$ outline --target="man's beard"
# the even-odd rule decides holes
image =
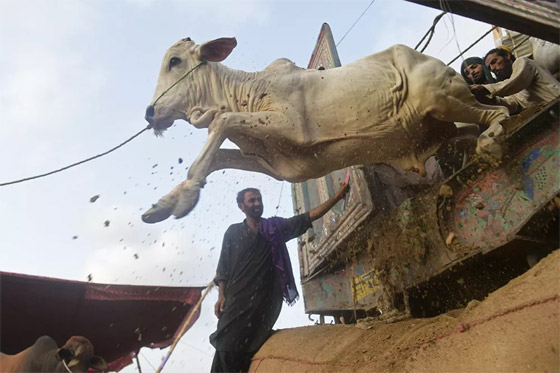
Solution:
[[[255,218],[259,218],[262,216],[263,212],[263,208],[262,206],[256,207],[258,206],[250,207],[246,205],[245,206],[245,210],[249,216]]]
[[[512,67],[510,66],[505,66],[505,67],[501,69],[498,71],[494,72],[498,81],[500,81],[500,82],[510,78],[512,74]]]
[[[261,207],[255,207],[251,209],[253,216],[261,218],[260,217],[262,216],[263,212],[263,208]]]
[[[500,71],[501,72],[494,72],[495,77],[496,75],[496,80],[499,81],[499,82],[504,80],[507,79],[507,78],[504,73]]]

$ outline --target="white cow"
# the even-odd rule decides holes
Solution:
[[[146,110],[146,118],[158,134],[180,118],[199,128],[208,128],[208,140],[189,170],[187,178],[142,216],[145,222],[154,223],[173,215],[179,218],[189,213],[196,204],[207,175],[218,169],[233,168],[264,173],[277,179],[298,182],[323,176],[330,172],[356,164],[389,162],[403,169],[415,169],[423,175],[425,160],[435,152],[442,142],[456,134],[455,121],[481,124],[490,127],[479,139],[478,152],[500,157],[500,147],[497,142],[503,135],[501,122],[508,117],[507,109],[499,106],[486,106],[477,102],[462,77],[442,62],[402,45],[398,45],[338,68],[323,70],[308,70],[298,67],[288,59],[277,59],[262,71],[253,73],[230,69],[219,63],[226,58],[237,44],[236,38],[221,38],[198,45],[187,37],[179,41],[168,50],[163,61],[153,101]],[[219,149],[226,138],[236,144],[240,150]]]

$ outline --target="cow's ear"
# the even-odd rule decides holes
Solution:
[[[197,56],[200,60],[204,60],[212,62],[220,62],[227,58],[234,48],[236,47],[237,43],[236,39],[233,37],[231,38],[221,38],[206,42],[202,44],[197,47]]]
[[[102,357],[95,355],[91,357],[90,362],[90,367],[91,367],[96,370],[101,371],[105,371],[109,368],[108,367],[106,362]]]

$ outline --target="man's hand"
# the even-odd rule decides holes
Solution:
[[[349,183],[345,182],[343,182],[342,184],[341,182],[340,188],[336,194],[335,193],[336,199],[338,201],[344,198],[349,191],[350,190],[350,186]]]
[[[342,183],[340,188],[330,199],[326,201],[322,204],[316,207],[309,211],[310,220],[313,221],[321,217],[329,210],[339,201],[347,194],[350,188],[347,182]]]
[[[483,104],[492,105],[496,105],[495,100],[487,89],[481,85],[475,84],[477,85],[471,85],[470,88],[477,101],[478,101]]]
[[[220,318],[221,315],[224,310],[225,304],[225,297],[221,295],[219,295],[218,300],[215,305],[215,314],[217,318]]]
[[[470,86],[471,92],[474,95],[478,98],[479,96],[483,96],[490,95],[490,92],[482,85],[476,84]]]

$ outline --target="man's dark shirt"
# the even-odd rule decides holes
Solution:
[[[219,320],[217,331],[210,336],[210,341],[217,351],[232,351],[255,352],[261,347],[269,336],[271,330],[279,315],[282,304],[282,293],[279,282],[276,277],[276,273],[272,265],[271,246],[260,234],[253,232],[245,222],[230,226],[225,233],[216,275],[214,280],[216,284],[220,281],[225,281],[225,302],[224,311]],[[304,233],[311,225],[308,212],[285,220],[285,225],[283,236],[286,242]]]

